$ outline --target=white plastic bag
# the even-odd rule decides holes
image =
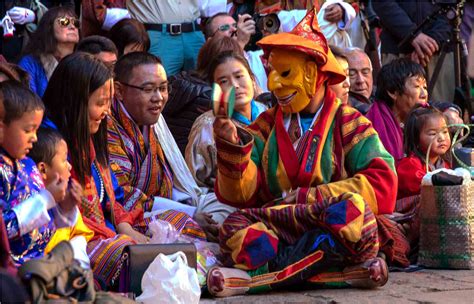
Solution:
[[[142,279],[142,287],[143,293],[135,301],[147,304],[158,303],[177,303],[188,304],[199,303],[200,296],[201,292],[196,271],[188,266],[185,254],[181,251],[169,255],[159,254],[146,270]]]

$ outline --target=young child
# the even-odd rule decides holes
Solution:
[[[68,148],[66,143],[59,132],[50,128],[39,128],[37,132],[37,142],[33,144],[33,148],[28,156],[35,161],[43,181],[47,188],[54,181],[58,175],[62,180],[69,181],[69,186],[67,190],[65,199],[61,204],[61,208],[67,212],[71,212],[74,209],[77,213],[77,219],[74,226],[61,228],[57,229],[46,248],[45,253],[49,252],[58,243],[63,240],[69,240],[74,250],[74,257],[81,262],[81,266],[85,268],[90,268],[90,261],[86,252],[87,242],[91,240],[94,234],[84,223],[81,215],[77,206],[81,199],[82,192],[82,188],[78,182],[74,179],[70,179],[71,173],[71,166],[67,159],[68,153]]]
[[[77,216],[77,211],[67,212],[60,210],[61,206],[56,207],[56,201],[62,201],[66,194],[67,180],[62,179],[58,176],[54,177],[51,183],[45,188],[35,163],[26,156],[36,140],[36,131],[41,123],[44,111],[44,106],[41,100],[31,91],[16,81],[7,81],[0,84],[0,92],[3,97],[5,112],[4,123],[0,126],[4,136],[0,151],[0,203],[3,207],[2,214],[7,230],[13,260],[18,266],[29,259],[42,256],[47,245],[55,231],[56,227],[70,226]]]
[[[397,200],[403,198],[420,194],[420,189],[423,176],[427,173],[425,162],[429,145],[432,143],[429,155],[429,167],[430,171],[441,168],[450,168],[447,153],[451,145],[451,141],[448,127],[448,120],[440,111],[432,107],[417,106],[410,112],[405,125],[404,134],[404,149],[407,156],[401,160],[397,166],[397,170],[399,181]]]

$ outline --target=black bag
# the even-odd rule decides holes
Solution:
[[[123,255],[125,261],[120,274],[120,278],[119,291],[124,293],[133,292],[137,297],[142,293],[141,284],[142,278],[147,268],[160,253],[167,255],[181,251],[185,253],[188,262],[188,266],[197,269],[197,253],[195,245],[191,243],[175,243],[171,244],[147,244],[129,245],[124,248]]]
[[[32,303],[66,303],[77,302],[94,303],[95,295],[92,270],[86,270],[80,267],[79,263],[73,259],[73,249],[69,242],[63,241],[56,246],[50,253],[42,258],[29,260],[19,268],[18,274],[27,288],[31,297]]]

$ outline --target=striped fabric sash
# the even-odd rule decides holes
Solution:
[[[312,174],[317,164],[317,155],[321,153],[324,143],[322,140],[327,132],[329,127],[329,118],[334,109],[338,107],[339,103],[335,102],[335,94],[330,90],[327,89],[320,115],[316,120],[311,128],[302,137],[295,151],[289,135],[284,125],[283,118],[283,112],[278,106],[275,120],[276,136],[279,153],[279,156],[283,163],[288,177],[291,183],[293,189],[302,186],[311,186]]]

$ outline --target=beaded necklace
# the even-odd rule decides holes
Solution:
[[[96,172],[97,172],[99,178],[100,186],[99,201],[101,204],[104,198],[105,193],[104,188],[104,183],[102,177],[98,168],[95,162],[93,162],[93,167]]]

